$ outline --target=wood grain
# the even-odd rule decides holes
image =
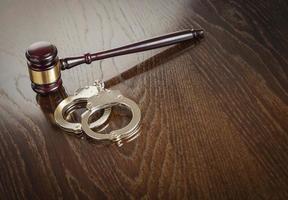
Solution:
[[[1,0],[0,5],[0,161],[0,199],[206,199],[288,199],[288,193],[288,78],[288,29],[287,22],[288,3],[284,0],[271,1],[265,0],[216,0],[189,0],[97,1],[29,0],[25,1]],[[119,89],[139,104],[143,115],[141,134],[137,139],[119,148],[115,146],[99,146],[82,139],[66,134],[53,124],[53,111],[60,100],[80,87],[92,84],[95,79],[106,80],[107,86]],[[38,97],[31,89],[24,54],[26,48],[35,41],[46,40],[55,44],[58,48],[60,57],[76,55],[91,51],[104,50],[170,32],[191,27],[205,29],[206,37],[204,41],[197,45],[184,44],[169,48],[156,50],[104,60],[89,66],[84,65],[62,73],[64,87],[56,93],[45,97]]]

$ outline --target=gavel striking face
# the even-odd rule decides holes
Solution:
[[[84,63],[89,64],[94,61],[108,58],[116,56],[139,52],[162,47],[171,45],[189,40],[194,40],[196,41],[202,39],[204,36],[204,30],[189,30],[191,29],[178,32],[172,33],[140,42],[109,50],[95,53],[92,54],[88,53],[82,56],[64,58],[60,60],[57,55],[57,48],[53,45],[48,42],[38,42],[33,44],[28,48],[26,52],[27,64],[28,66],[32,89],[36,92],[40,94],[46,94],[50,92],[54,91],[61,86],[62,82],[61,77],[61,70],[69,69],[73,67]]]

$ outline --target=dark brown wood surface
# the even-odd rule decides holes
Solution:
[[[25,1],[1,0],[0,5],[0,199],[103,199],[107,198],[124,199],[288,199],[288,78],[288,4],[286,0],[233,0],[229,1],[219,0],[157,0],[97,1],[29,0]],[[104,79],[109,87],[120,89],[124,94],[137,102],[141,109],[143,118],[141,135],[135,140],[119,148],[115,145],[100,146],[82,139],[66,134],[53,124],[52,110],[66,93],[71,94],[77,89],[86,85],[91,85],[95,79]],[[159,35],[191,27],[205,29],[206,39],[199,44],[195,45],[187,44],[104,60],[88,66],[84,65],[61,73],[65,89],[47,97],[37,97],[30,87],[30,82],[24,54],[25,50],[31,43],[41,40],[50,41],[58,47],[60,57],[80,55],[88,51],[92,52],[111,48]]]

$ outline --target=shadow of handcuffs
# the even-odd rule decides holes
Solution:
[[[98,144],[109,144],[114,143],[121,147],[126,142],[130,142],[139,136],[140,132],[141,111],[138,105],[130,99],[124,96],[117,90],[109,90],[104,88],[104,82],[95,81],[94,85],[90,86],[86,86],[75,91],[73,95],[68,96],[63,86],[59,87],[59,89],[47,95],[41,95],[37,94],[36,99],[42,111],[46,117],[53,125],[57,125],[66,132],[79,137],[83,137],[83,135],[91,142]],[[174,56],[195,43],[188,43],[180,44],[166,50],[154,56],[111,79],[105,82],[110,87],[118,84],[133,77],[152,69],[170,60]],[[107,134],[103,134],[103,130],[107,128],[109,119],[113,106],[122,105],[132,112],[132,118],[126,126],[117,130],[113,130]],[[93,114],[102,110],[101,117],[90,123],[90,119]],[[80,118],[80,123],[74,121],[79,121],[79,116],[77,113],[73,113],[75,110],[84,107],[86,109]]]

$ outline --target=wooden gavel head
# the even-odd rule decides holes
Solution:
[[[28,66],[32,89],[36,92],[40,94],[46,94],[55,90],[62,85],[61,74],[60,62],[57,53],[57,48],[53,45],[48,42],[38,42],[33,44],[28,48],[26,52],[27,64]]]
[[[127,54],[139,52],[162,47],[171,45],[189,40],[193,40],[197,41],[204,38],[204,30],[198,30],[188,29],[182,31],[176,32],[131,44],[117,48],[100,52],[92,53],[94,54],[87,53],[83,56],[71,57],[59,59],[57,55],[57,48],[53,45],[48,42],[38,42],[33,44],[27,49],[26,54],[27,61],[31,82],[32,89],[36,92],[40,94],[46,94],[50,92],[54,91],[62,85],[61,74],[61,70],[69,69],[75,66],[82,64],[89,64],[94,61]]]

